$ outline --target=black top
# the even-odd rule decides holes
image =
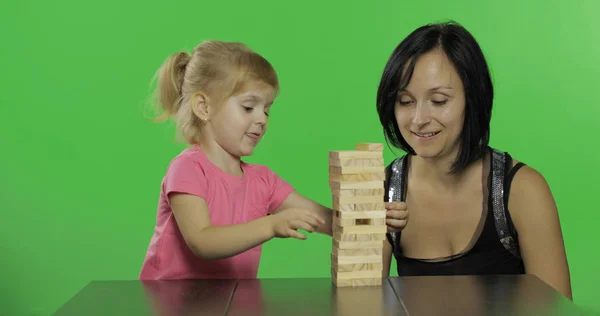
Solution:
[[[464,252],[451,257],[432,260],[423,260],[404,257],[400,245],[401,233],[387,233],[387,239],[392,244],[394,257],[397,261],[398,276],[429,275],[482,275],[525,274],[524,265],[519,253],[517,233],[513,225],[507,208],[510,185],[516,171],[525,164],[519,163],[513,167],[513,161],[509,154],[500,152],[490,148],[490,153],[484,160],[484,170],[490,171],[485,181],[487,188],[484,193],[488,202],[479,236],[475,235],[471,248]],[[404,156],[397,159],[386,168],[385,195],[386,201],[405,201],[407,186],[407,177],[410,160]]]

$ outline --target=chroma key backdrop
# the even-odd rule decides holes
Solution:
[[[243,42],[272,61],[281,79],[281,94],[272,108],[268,132],[249,162],[267,164],[302,193],[330,207],[332,194],[328,184],[328,151],[352,149],[357,142],[385,142],[375,108],[376,91],[382,70],[394,47],[418,25],[452,19],[466,26],[479,41],[490,64],[496,91],[490,143],[540,171],[549,182],[558,205],[570,265],[575,303],[590,312],[600,313],[598,260],[598,201],[600,108],[597,95],[600,75],[600,43],[598,39],[600,2],[590,0],[478,1],[461,0],[401,1],[186,1],[45,1],[3,1],[0,7],[1,48],[0,53],[0,149],[0,207],[2,228],[0,234],[0,315],[49,315],[92,280],[136,279],[152,234],[161,179],[170,160],[185,147],[175,141],[173,124],[156,124],[144,117],[153,74],[168,55],[182,49],[189,50],[205,39]],[[259,271],[260,278],[287,278],[330,277],[331,238],[313,234],[306,240],[278,239],[265,243]],[[383,154],[386,166],[400,153],[385,146]]]

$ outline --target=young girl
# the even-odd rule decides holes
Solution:
[[[276,73],[268,61],[242,44],[216,41],[206,41],[197,46],[191,55],[183,52],[171,55],[159,71],[157,96],[165,116],[174,118],[180,134],[190,146],[171,161],[162,182],[156,225],[139,278],[147,279],[256,278],[263,243],[275,237],[306,239],[297,229],[331,235],[331,210],[296,193],[290,185],[265,166],[243,162],[240,157],[251,155],[265,133],[270,109],[278,92],[279,85]]]
[[[266,131],[269,111],[278,92],[279,85],[276,73],[268,61],[242,44],[208,41],[196,46],[192,55],[182,52],[172,55],[159,70],[158,99],[166,117],[174,118],[181,135],[190,146],[171,161],[162,183],[156,226],[139,277],[144,279],[256,278],[263,243],[275,237],[306,239],[297,229],[331,235],[332,210],[299,194],[285,181],[265,166],[243,162],[240,157],[251,155]],[[388,221],[391,231],[406,224],[397,211],[390,210]]]

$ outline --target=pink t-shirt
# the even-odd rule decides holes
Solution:
[[[171,161],[162,183],[155,229],[144,260],[139,278],[143,280],[174,279],[195,279],[218,278],[231,279],[256,278],[262,249],[261,245],[232,257],[218,260],[204,260],[194,255],[187,245],[178,227],[167,197],[169,193],[176,192],[192,194],[203,198],[207,203],[212,226],[229,225],[243,223],[265,216],[276,209],[295,189],[265,166],[242,162],[243,177],[237,177],[223,172],[208,159],[198,145],[185,150]]]

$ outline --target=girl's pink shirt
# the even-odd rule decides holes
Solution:
[[[232,257],[218,260],[204,260],[194,255],[187,245],[178,227],[169,202],[168,195],[174,192],[196,195],[204,199],[207,203],[212,226],[230,225],[248,222],[264,216],[273,211],[294,191],[293,187],[277,175],[266,166],[242,162],[243,176],[237,177],[223,172],[208,159],[198,145],[183,151],[171,161],[162,182],[155,227],[140,274],[139,279],[144,280],[175,279],[204,279],[208,278],[239,279],[256,278],[261,254],[262,244]]]

